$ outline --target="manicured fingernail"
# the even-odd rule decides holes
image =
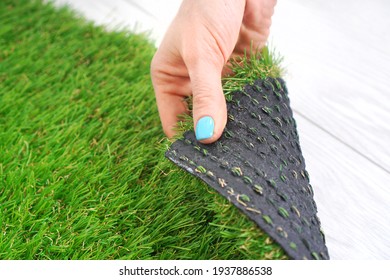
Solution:
[[[201,118],[200,118],[197,123],[195,132],[197,141],[198,140],[204,140],[209,138],[213,136],[214,130],[214,122],[213,118],[209,117],[210,116],[206,116]]]

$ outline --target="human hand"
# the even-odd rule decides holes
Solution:
[[[221,78],[222,72],[231,56],[243,55],[245,49],[249,52],[252,41],[252,47],[256,49],[264,46],[268,37],[271,21],[276,0],[184,0],[175,18],[166,33],[164,38],[151,63],[151,74],[158,108],[163,130],[168,137],[172,137],[175,133],[174,129],[181,114],[188,113],[188,107],[183,98],[193,95],[193,115],[196,138],[203,143],[212,143],[220,137],[226,124],[227,116],[226,101],[222,91]]]

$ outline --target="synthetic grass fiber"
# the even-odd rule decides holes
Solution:
[[[199,180],[177,168],[164,157],[164,136],[161,128],[149,75],[149,64],[155,49],[145,36],[121,32],[109,32],[79,18],[67,9],[56,9],[40,1],[2,0],[0,6],[0,259],[279,259],[287,258],[283,250],[230,203]]]

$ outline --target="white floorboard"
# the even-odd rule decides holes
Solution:
[[[388,173],[378,168],[366,159],[352,150],[345,147],[345,145],[330,135],[325,133],[315,125],[308,121],[300,115],[295,114],[302,149],[317,205],[329,252],[332,259],[390,259],[390,250],[389,229],[390,213],[389,209],[390,193],[386,184],[389,180]]]
[[[296,0],[292,1],[280,0],[277,7],[272,30],[273,41],[285,58],[289,73],[287,80],[294,108],[356,150],[365,155],[390,174],[390,151],[387,147],[390,142],[390,19],[390,1],[347,0],[337,1],[321,0],[312,1]]]
[[[336,259],[390,259],[390,151],[389,146],[390,138],[390,2],[386,0],[311,0],[279,0],[273,19],[270,41],[285,58],[285,65],[288,71],[286,78],[295,115],[303,151],[311,179],[331,258]],[[59,5],[68,3],[86,17],[109,28],[123,27],[139,31],[149,30],[158,47],[164,33],[180,4],[181,0],[53,0]]]

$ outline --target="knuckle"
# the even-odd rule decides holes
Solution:
[[[212,90],[203,90],[193,96],[193,102],[195,106],[200,107],[204,107],[213,102],[213,99],[215,99],[214,94],[210,91]]]
[[[158,73],[160,65],[158,54],[157,52],[153,57],[150,64],[150,71],[152,75],[156,75],[154,74]]]

